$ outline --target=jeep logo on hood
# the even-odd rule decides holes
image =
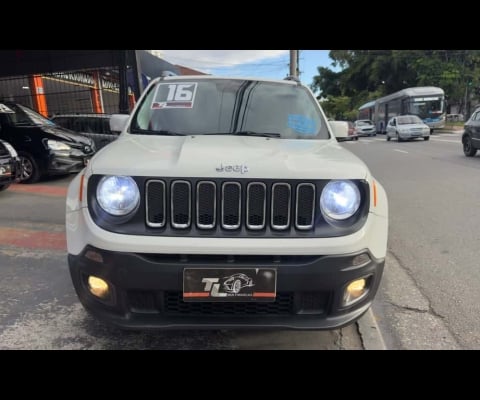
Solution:
[[[220,166],[216,168],[216,171],[221,173],[222,172],[227,172],[225,173],[234,172],[239,172],[243,174],[250,171],[249,170],[248,166],[243,164],[235,165],[226,165],[220,164]]]

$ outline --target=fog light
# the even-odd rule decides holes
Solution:
[[[364,277],[353,281],[349,283],[345,290],[343,302],[344,306],[350,305],[358,301],[365,296],[368,290],[367,285],[367,281]]]
[[[109,294],[109,286],[107,282],[100,278],[93,276],[89,276],[88,279],[88,286],[90,291],[93,295],[102,299],[108,298]]]

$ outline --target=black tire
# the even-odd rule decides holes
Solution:
[[[398,132],[396,134],[397,138],[397,142],[403,142],[403,138],[402,140]]]
[[[472,157],[476,155],[477,149],[473,147],[473,145],[470,136],[465,136],[462,141],[463,145],[463,149],[464,153],[467,157]]]
[[[391,139],[390,135],[389,137],[387,133],[386,135],[386,140],[388,141],[392,140]]]
[[[21,168],[20,183],[24,183],[29,184],[38,182],[41,176],[39,168],[37,163],[31,155],[27,153],[19,153],[20,162]]]
[[[355,139],[354,140],[358,141],[358,137],[359,136],[355,137]]]
[[[5,190],[10,186],[10,182],[9,184],[6,184],[0,185],[0,192]]]
[[[427,141],[431,138],[429,136],[422,138],[425,140],[423,141]]]

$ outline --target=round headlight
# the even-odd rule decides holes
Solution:
[[[97,200],[102,209],[108,213],[115,216],[123,216],[128,214],[134,210],[138,206],[140,198],[138,186],[132,178],[127,176],[105,176],[99,182],[96,193]]]
[[[323,215],[334,220],[344,220],[355,214],[359,207],[361,198],[358,187],[352,182],[348,180],[332,180],[323,189],[320,199],[320,205]]]

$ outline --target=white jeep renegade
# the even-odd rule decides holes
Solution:
[[[381,279],[387,247],[388,209],[385,191],[373,177],[364,163],[337,143],[333,131],[315,97],[308,88],[291,79],[282,81],[204,76],[172,76],[156,79],[150,83],[130,116],[112,116],[111,125],[123,123],[123,130],[118,140],[98,152],[69,186],[66,211],[68,258],[73,284],[84,307],[97,317],[120,327],[136,329],[269,327],[303,329],[326,329],[339,328],[356,320],[370,307]]]

